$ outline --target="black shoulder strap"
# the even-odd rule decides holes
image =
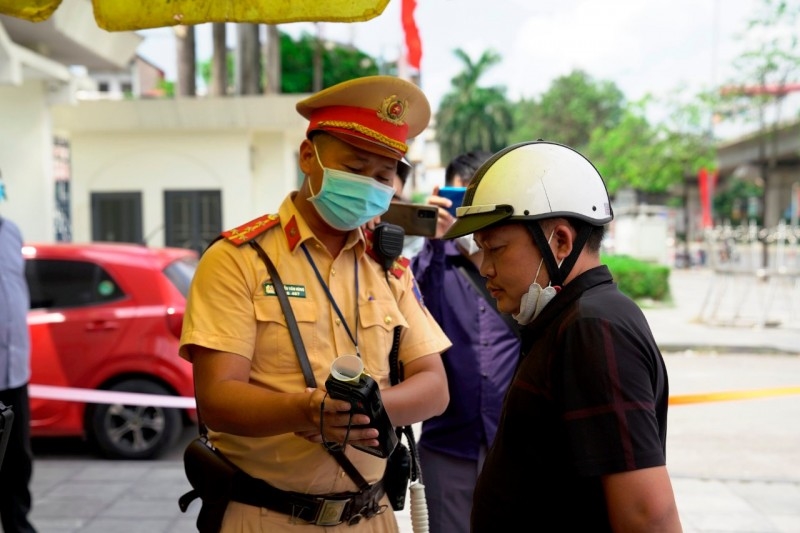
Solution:
[[[316,381],[308,359],[294,314],[287,296],[282,282],[276,268],[261,246],[255,240],[249,241],[250,246],[254,248],[266,266],[271,278],[285,316],[290,333],[302,370],[307,386],[313,388],[317,387]]]
[[[269,272],[287,322],[292,340],[308,387],[315,388],[317,387],[315,378],[313,374],[296,320],[282,282],[274,265],[262,247],[256,241],[252,240],[248,243],[254,248],[266,266]],[[365,491],[370,485],[346,456],[342,449],[332,449],[326,447],[360,489]]]

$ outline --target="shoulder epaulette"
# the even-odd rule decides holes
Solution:
[[[280,219],[278,214],[267,214],[239,226],[233,229],[222,232],[221,236],[230,242],[238,246],[251,240],[271,228],[280,224]]]
[[[410,259],[403,256],[399,256],[392,264],[389,270],[398,280],[408,271],[410,263]]]

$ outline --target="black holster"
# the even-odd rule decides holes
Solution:
[[[191,441],[184,453],[184,465],[187,478],[193,489],[179,498],[179,505],[182,512],[186,511],[191,502],[197,498],[201,498],[202,506],[196,522],[199,533],[219,533],[227,506],[231,499],[234,485],[238,476],[242,473],[240,469],[220,453],[215,450],[205,437],[199,437]]]

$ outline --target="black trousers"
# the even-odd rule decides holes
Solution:
[[[36,531],[28,519],[32,501],[29,485],[32,476],[33,462],[33,455],[30,442],[30,412],[27,384],[19,388],[0,390],[0,401],[13,409],[14,417],[4,458],[0,470],[0,520],[4,533],[32,533]]]

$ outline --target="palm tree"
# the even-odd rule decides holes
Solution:
[[[492,50],[486,51],[475,62],[461,49],[456,49],[453,54],[464,63],[464,70],[451,80],[453,90],[444,96],[436,116],[437,131],[436,136],[439,143],[442,161],[449,161],[458,154],[473,150],[484,150],[495,152],[506,146],[513,123],[511,108],[505,94],[506,88],[501,86],[483,87],[478,86],[480,78],[492,67],[501,61],[501,56]]]

